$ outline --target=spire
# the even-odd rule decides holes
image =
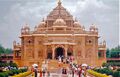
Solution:
[[[61,18],[61,0],[58,0],[58,4],[59,16],[57,17]]]
[[[58,0],[58,4],[60,7],[61,3],[61,0]]]

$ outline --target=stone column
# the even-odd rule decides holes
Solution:
[[[47,60],[47,45],[45,45],[45,57]]]
[[[56,47],[52,46],[52,59],[56,58],[55,57],[55,48]]]
[[[72,53],[75,58],[77,57],[76,53],[77,54],[76,48],[77,47],[73,46],[73,52]]]
[[[82,40],[82,53],[81,51],[82,58],[86,59],[85,58],[86,53],[85,46],[85,42],[86,44],[85,37],[83,37]]]
[[[65,57],[67,57],[67,53],[68,47],[66,44],[65,49]]]
[[[34,59],[38,59],[38,47],[39,49],[38,45],[37,41],[38,43],[37,38],[36,36],[34,39]]]
[[[65,57],[67,57],[67,48],[65,48]]]

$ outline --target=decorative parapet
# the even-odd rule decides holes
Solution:
[[[98,45],[99,50],[106,50],[106,41],[104,40],[103,42]]]
[[[99,50],[106,50],[106,45],[98,45]]]
[[[14,56],[13,55],[14,60],[17,59],[21,59],[21,46],[18,42],[17,45],[15,40],[13,43],[13,48],[14,46],[13,50]]]
[[[18,42],[17,44],[15,40],[13,43],[14,50],[15,49],[20,49],[21,47],[21,46]]]
[[[27,33],[23,33],[20,35],[26,35],[39,34],[83,34],[94,35],[98,35],[98,32],[84,31],[78,30],[80,31],[67,30],[63,31],[65,30],[54,30],[56,31],[52,30],[48,30],[44,29],[42,30],[41,28],[41,31],[30,31]]]

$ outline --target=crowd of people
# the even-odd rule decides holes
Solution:
[[[88,70],[89,68],[86,63],[86,66],[84,63],[84,67],[81,63],[81,65],[77,65],[79,64],[75,63],[74,64],[75,60],[73,56],[70,56],[66,58],[62,57],[64,56],[60,56],[57,58],[60,64],[61,63],[67,64],[70,66],[68,67],[61,67],[61,74],[64,75],[68,76],[69,77],[87,77],[86,72],[87,68]],[[43,65],[45,66],[42,68],[43,69],[39,71],[40,76],[39,74],[40,77],[50,77],[51,73],[50,75],[50,71],[47,70],[47,67],[45,67],[47,63],[48,60],[47,59]],[[35,77],[39,77],[38,76],[38,74],[37,76],[38,72],[37,65],[34,69]]]
[[[69,76],[70,77],[77,77],[75,76],[80,77],[87,77],[86,72],[86,70],[90,67],[86,65],[88,64],[85,64],[81,65],[83,64],[79,65],[76,63],[75,64],[75,60],[73,56],[70,56],[66,58],[65,59],[64,61],[63,59],[63,63],[66,63],[70,65],[69,68],[63,68],[62,70],[62,74],[65,74]]]

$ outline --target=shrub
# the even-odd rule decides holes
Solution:
[[[118,68],[117,71],[120,71],[120,68]]]
[[[0,77],[4,77],[4,73],[0,73]]]
[[[25,72],[29,69],[20,69],[22,72]]]
[[[103,62],[102,67],[109,67],[111,65],[108,63],[104,63]]]
[[[20,70],[15,69],[13,70],[12,70],[0,73],[0,77],[5,77],[12,76],[17,74],[22,73],[27,71],[27,69],[18,69]]]
[[[14,75],[12,71],[5,71],[7,72],[9,76],[13,76]]]
[[[113,77],[120,77],[120,71],[116,71],[113,73]]]
[[[112,75],[113,73],[113,71],[112,70],[108,68],[104,68],[103,70],[102,68],[103,73],[104,73],[108,75]]]
[[[2,72],[4,73],[0,73],[0,77],[8,77],[9,76],[7,72]]]
[[[17,64],[15,63],[9,62],[11,63],[5,63],[1,62],[0,65],[0,67],[7,67],[5,66],[17,67]]]

